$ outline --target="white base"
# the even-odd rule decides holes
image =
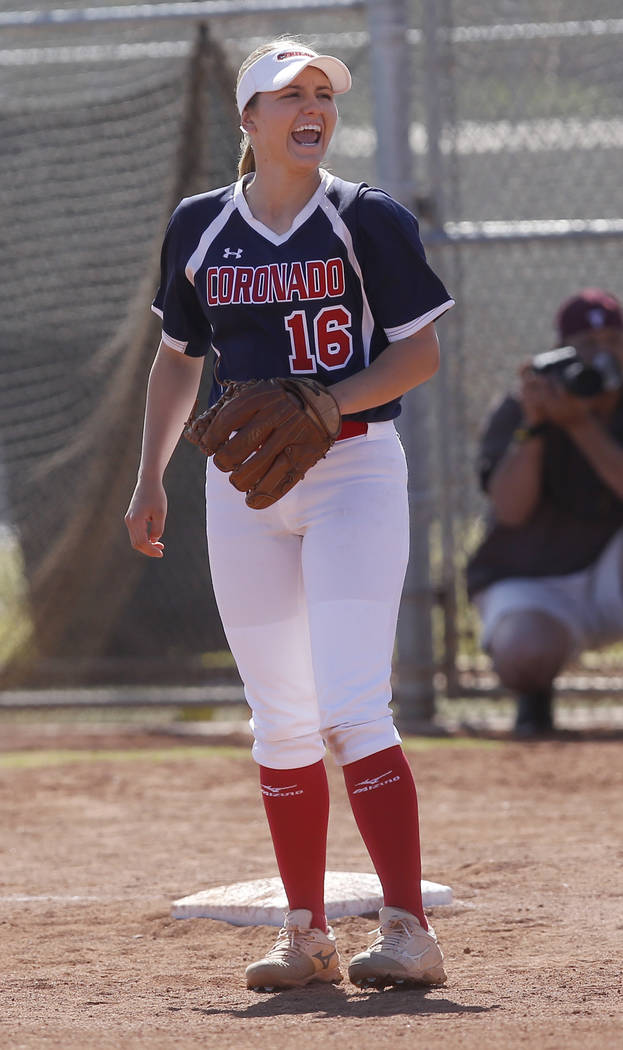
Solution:
[[[281,926],[288,906],[281,879],[275,877],[215,887],[174,901],[171,914],[175,918],[209,918],[228,922],[234,925],[264,925]],[[326,871],[325,892],[326,915],[329,920],[378,911],[383,904],[381,885],[376,874]],[[453,897],[451,887],[421,880],[424,908],[452,904]]]

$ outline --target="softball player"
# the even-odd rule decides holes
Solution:
[[[226,634],[246,688],[265,810],[290,909],[276,942],[266,957],[247,968],[248,987],[269,990],[342,979],[334,934],[327,924],[323,899],[329,798],[323,757],[327,746],[342,769],[354,816],[383,887],[384,904],[374,942],[350,962],[349,976],[356,985],[433,984],[445,981],[441,951],[423,913],[416,787],[389,710],[391,661],[400,596],[408,557],[408,514],[405,457],[394,425],[403,393],[430,378],[438,367],[438,344],[433,322],[454,303],[426,262],[415,218],[383,191],[341,180],[320,167],[338,119],[334,96],[350,90],[351,76],[343,62],[287,39],[258,48],[241,65],[236,94],[244,138],[238,182],[182,201],[170,220],[163,245],[161,283],[152,307],[163,319],[162,339],[150,374],[139,478],[126,518],[133,547],[152,557],[162,557],[166,503],[162,475],[196,397],[204,356],[212,346],[217,356],[212,401],[222,392],[218,381],[306,374],[330,386],[344,416],[341,434],[327,455],[284,497],[265,511],[248,508],[243,494],[208,460],[206,489],[208,545],[213,586]]]

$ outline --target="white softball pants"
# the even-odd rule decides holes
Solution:
[[[208,460],[206,489],[208,545],[213,586],[225,633],[244,685],[254,736],[253,758],[265,767],[288,769],[312,764],[322,758],[327,746],[340,766],[401,742],[390,712],[392,658],[399,604],[408,557],[409,529],[405,456],[393,422],[371,424],[366,434],[339,441],[287,495],[267,510],[251,510],[226,476]]]

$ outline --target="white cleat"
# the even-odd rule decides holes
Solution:
[[[391,907],[382,907],[379,913],[379,929],[374,931],[375,937],[368,949],[354,956],[349,967],[349,980],[360,988],[383,988],[387,985],[403,986],[424,985],[441,985],[447,980],[443,965],[443,956],[433,929],[424,930],[415,916],[402,909]]]
[[[312,913],[306,909],[298,909],[287,913],[283,927],[280,931],[277,940],[266,956],[246,968],[247,988],[270,992],[284,989],[301,987],[313,981],[339,983],[343,980],[334,934],[330,927],[328,933],[316,928],[310,928]]]

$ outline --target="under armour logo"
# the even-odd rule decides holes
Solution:
[[[226,247],[223,253],[223,258],[227,259],[232,256],[239,260],[243,252],[242,248],[237,249],[233,249]]]

